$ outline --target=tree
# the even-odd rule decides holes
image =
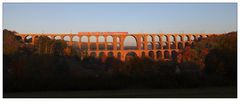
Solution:
[[[15,31],[11,31],[4,29],[3,32],[3,54],[8,55],[12,55],[18,52],[20,47],[23,45],[18,39],[17,41],[17,36],[15,36],[16,32]]]

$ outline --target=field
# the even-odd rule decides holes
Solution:
[[[36,98],[40,97],[47,98],[236,98],[237,96],[237,87],[213,87],[209,88],[205,88],[179,89],[135,89],[115,90],[101,90],[81,91],[72,91],[58,92],[54,91],[42,92],[26,92],[8,93],[4,93],[3,96],[5,98]]]

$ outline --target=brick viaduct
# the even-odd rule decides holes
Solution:
[[[153,33],[153,34],[142,33],[132,34],[128,34],[128,32],[80,32],[77,34],[16,34],[19,36],[25,41],[27,38],[31,38],[32,42],[31,45],[35,41],[38,36],[47,36],[52,39],[59,39],[63,40],[67,39],[69,40],[66,40],[68,45],[71,46],[75,46],[82,50],[88,51],[87,52],[88,56],[94,56],[99,57],[103,55],[108,56],[113,56],[120,59],[124,61],[129,53],[135,53],[136,56],[140,57],[144,56],[149,57],[155,60],[161,59],[168,60],[172,58],[172,56],[178,52],[186,46],[186,44],[192,44],[193,41],[199,38],[203,38],[208,37],[215,34],[195,34],[197,33],[191,34],[165,34],[161,33],[157,34]],[[135,49],[127,49],[126,45],[130,43],[123,42],[129,37],[132,38],[133,42],[137,43]]]

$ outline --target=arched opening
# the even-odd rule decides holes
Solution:
[[[170,56],[169,51],[164,51],[164,59],[170,59]]]
[[[104,52],[100,52],[99,54],[99,58],[107,57],[106,56]]]
[[[104,36],[99,36],[98,38],[98,42],[105,42],[105,40]]]
[[[172,61],[173,59],[175,61],[177,58],[177,52],[176,51],[172,51],[171,53],[172,57]]]
[[[170,37],[170,41],[172,42],[175,41],[175,38],[172,34]]]
[[[108,52],[108,57],[114,57],[114,53],[112,52]]]
[[[178,42],[178,49],[183,49],[183,45],[182,42]]]
[[[156,49],[161,49],[161,44],[160,43],[156,43]]]
[[[147,45],[148,49],[149,50],[153,50],[153,44],[150,42],[149,41]]]
[[[148,35],[147,38],[147,42],[153,42],[153,40],[152,36]]]
[[[119,51],[117,54],[117,57],[120,61],[121,59],[121,53]]]
[[[186,46],[190,46],[192,45],[188,42],[185,42],[185,48]]]
[[[189,36],[187,35],[184,36],[184,41],[189,41]]]
[[[82,43],[81,45],[81,49],[84,50],[88,50],[88,44],[86,43]]]
[[[128,61],[132,59],[137,58],[137,54],[134,52],[128,52],[125,57],[125,60]]]
[[[55,36],[54,39],[57,40],[61,40],[61,37],[59,36]]]
[[[88,50],[88,37],[86,36],[82,36],[81,39],[81,43],[82,41],[81,45],[81,49],[84,50]]]
[[[149,51],[149,54],[148,54],[151,59],[154,59],[154,52],[153,51]]]
[[[107,50],[113,50],[113,44],[111,43],[107,43]]]
[[[100,45],[99,43],[99,50],[105,50],[105,46],[102,42]]]
[[[162,37],[162,41],[166,42],[167,40],[168,42],[168,39],[166,35],[163,35]]]
[[[32,36],[27,36],[24,38],[24,42],[27,43],[31,43],[32,41]]]
[[[168,49],[168,47],[169,47],[167,42],[164,42],[163,45],[163,49]]]
[[[192,35],[191,37],[190,35],[190,40],[193,41],[196,39],[194,35]]]
[[[160,42],[160,40],[159,36],[156,35],[155,38],[155,42]]]
[[[124,40],[124,50],[136,50],[137,48],[137,41],[135,37],[133,36],[127,36]]]
[[[182,41],[182,38],[179,34],[176,39],[176,41]]]
[[[157,51],[156,53],[158,61],[160,59],[162,59],[162,52],[161,51]]]
[[[96,39],[97,41],[96,36],[90,36],[89,41],[92,43],[96,43]]]
[[[107,42],[113,42],[113,37],[111,36],[107,36]]]
[[[81,42],[85,43],[88,42],[88,37],[86,36],[82,36],[81,38]]]
[[[70,36],[65,36],[63,37],[64,41],[69,42],[70,40]]]
[[[175,42],[171,42],[170,45],[171,45],[171,49],[176,49],[176,47]]]
[[[96,59],[96,53],[95,52],[91,52],[90,55],[90,57],[95,57]]]
[[[73,36],[72,40],[73,44],[73,47],[77,48],[76,47],[78,48],[79,37],[77,36]]]
[[[96,43],[90,43],[90,50],[96,50]]]

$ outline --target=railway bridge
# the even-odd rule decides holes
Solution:
[[[52,39],[61,40],[65,40],[69,46],[72,46],[77,47],[81,50],[85,50],[86,51],[88,56],[91,56],[100,57],[104,55],[107,56],[112,56],[116,58],[118,58],[124,61],[125,60],[127,55],[131,53],[132,53],[139,57],[149,57],[155,60],[161,59],[168,60],[170,59],[188,44],[192,44],[194,40],[196,40],[200,38],[205,38],[215,34],[200,34],[196,33],[184,34],[174,34],[154,33],[148,34],[150,33],[136,33],[128,34],[128,32],[79,32],[76,34],[71,34],[73,33],[65,34],[34,34],[36,33],[22,34],[20,33],[16,35],[21,37],[25,43],[27,39],[31,39],[31,44],[33,44],[37,37],[42,36],[47,36]]]

